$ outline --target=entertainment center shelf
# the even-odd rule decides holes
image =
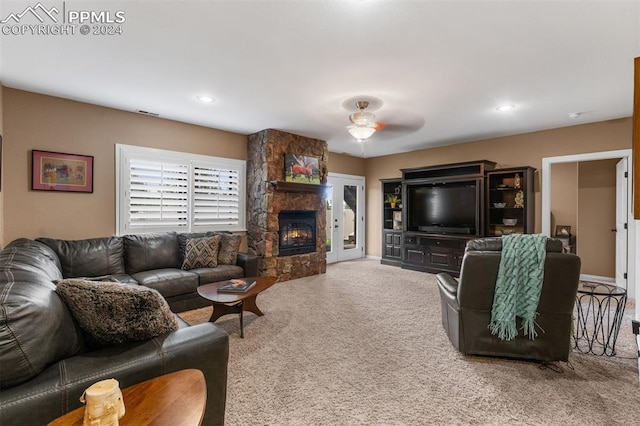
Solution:
[[[495,169],[496,163],[485,160],[471,162],[402,169],[402,178],[381,179],[383,200],[382,219],[382,263],[400,266],[404,268],[428,272],[446,271],[455,275],[459,273],[466,245],[469,240],[486,236],[499,236],[514,233],[533,233],[533,174],[535,169],[527,166],[515,168]],[[398,203],[390,204],[394,197],[389,194],[395,195]]]
[[[518,168],[499,169],[487,173],[487,182],[488,192],[486,208],[488,213],[487,218],[486,236],[500,236],[515,233],[533,233],[533,210],[529,208],[533,206],[534,195],[533,190],[533,177],[535,169],[531,167],[520,167]]]
[[[382,258],[381,263],[400,267],[402,259],[402,254],[401,250],[402,244],[402,179],[381,179],[382,189],[383,210],[382,213],[383,224],[382,247]],[[394,200],[392,204],[391,200]]]

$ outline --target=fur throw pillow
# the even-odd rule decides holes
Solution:
[[[178,329],[178,323],[164,298],[155,290],[141,286],[133,286],[120,283],[90,281],[79,279],[68,279],[60,281],[57,285],[56,291],[66,303],[84,333],[89,345],[94,348],[123,344],[128,342],[146,340]]]
[[[220,234],[212,237],[196,238],[192,238],[186,241],[184,260],[182,266],[182,270],[187,270],[199,268],[215,268],[218,263],[219,250],[221,238]]]
[[[217,234],[221,237],[220,248],[218,254],[218,264],[223,265],[235,265],[237,261],[237,257],[242,238],[242,235],[227,234],[223,233],[221,234]]]

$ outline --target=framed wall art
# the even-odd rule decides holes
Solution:
[[[90,156],[55,152],[32,150],[32,190],[38,190],[93,193],[93,165],[94,157]]]
[[[311,157],[293,154],[285,154],[285,182],[291,182],[313,184],[320,184],[321,182],[319,167],[319,159],[315,157]]]

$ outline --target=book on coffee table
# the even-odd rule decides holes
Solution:
[[[257,284],[255,280],[237,279],[233,279],[228,281],[227,281],[218,288],[217,292],[239,293],[247,291]]]

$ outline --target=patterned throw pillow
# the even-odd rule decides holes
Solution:
[[[217,235],[212,237],[194,238],[188,240],[185,249],[184,260],[182,266],[183,271],[197,268],[215,268],[218,264],[219,249],[221,240],[221,236]]]
[[[237,256],[242,239],[242,235],[226,234],[217,234],[221,237],[220,248],[218,254],[218,264],[225,265],[235,265],[237,260]]]
[[[155,290],[141,286],[133,286],[120,283],[98,282],[79,279],[68,279],[60,281],[57,285],[56,291],[66,303],[69,309],[84,332],[87,342],[91,347],[96,348],[149,339],[178,329],[178,323],[164,298]]]

